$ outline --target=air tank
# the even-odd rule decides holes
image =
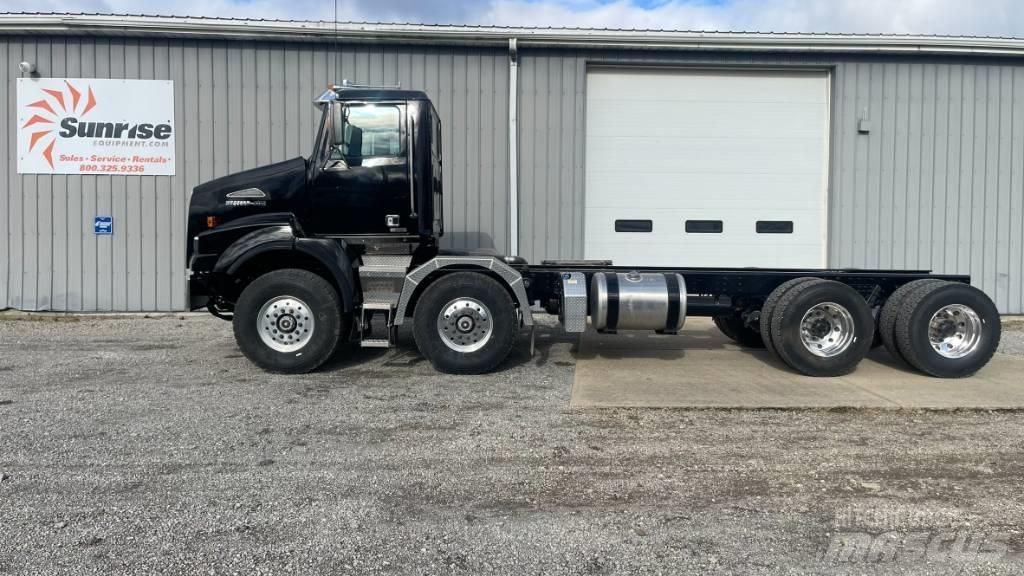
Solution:
[[[591,283],[592,321],[596,329],[603,332],[612,332],[618,330],[649,330],[672,333],[678,332],[685,323],[687,304],[687,293],[684,278],[677,273],[640,273],[635,271],[626,273],[607,273],[601,272],[593,274]]]

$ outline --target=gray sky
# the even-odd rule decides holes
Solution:
[[[360,21],[623,28],[813,32],[920,33],[1024,37],[1024,0],[639,0],[469,0],[461,2],[446,0],[338,0],[338,19],[344,21]],[[0,11],[98,12],[224,16],[244,18],[333,19],[333,0],[159,0],[0,0]]]

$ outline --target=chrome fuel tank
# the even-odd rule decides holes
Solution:
[[[679,332],[686,319],[687,297],[685,281],[681,275],[673,273],[600,273],[593,274],[591,285],[592,321],[598,331],[635,330],[649,330],[672,333]]]

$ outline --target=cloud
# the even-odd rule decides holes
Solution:
[[[757,31],[914,33],[1024,37],[1024,0],[577,0],[470,0],[456,3],[449,0],[338,0],[338,20],[503,25],[693,30],[732,30]],[[136,13],[292,19],[333,20],[335,3],[310,0],[182,0],[172,3],[154,0],[4,0],[4,11],[27,11]]]
[[[526,26],[566,26],[658,29],[805,32],[926,33],[934,34],[1024,36],[1024,3],[1020,0],[905,0],[734,0],[717,2],[675,0],[643,7],[626,0],[607,2],[590,1],[564,2],[512,0],[495,0],[481,17],[481,21]]]

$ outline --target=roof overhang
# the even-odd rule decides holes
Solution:
[[[1019,56],[1024,55],[1024,40],[1010,38],[910,35],[768,33],[504,27],[268,20],[160,16],[87,14],[0,13],[0,34],[17,35],[133,36],[180,38],[291,41],[315,41],[330,40],[381,43],[508,46],[509,38],[516,38],[520,48],[545,47],[800,52],[825,52]]]

